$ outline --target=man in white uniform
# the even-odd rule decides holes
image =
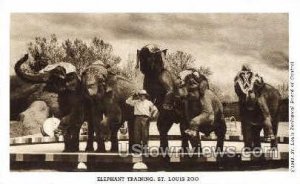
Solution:
[[[126,103],[134,107],[134,114],[135,118],[134,123],[134,145],[137,145],[142,146],[140,145],[146,146],[148,145],[149,133],[149,118],[157,117],[158,111],[156,107],[152,102],[147,99],[148,94],[145,90],[141,90],[136,94],[135,94],[127,99]]]

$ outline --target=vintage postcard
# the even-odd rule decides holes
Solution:
[[[90,13],[70,12],[9,12],[9,19],[9,75],[9,141],[7,177],[15,175],[25,177],[27,183],[29,175],[42,172],[48,177],[54,177],[66,172],[78,177],[78,181],[87,176],[92,183],[207,183],[202,177],[215,175],[227,177],[231,174],[268,173],[279,173],[287,176],[295,172],[296,168],[294,145],[295,141],[295,95],[294,90],[295,62],[290,59],[290,37],[291,15],[287,12],[228,12],[224,13],[186,12],[136,12],[99,12]]]
[[[288,13],[256,14],[168,13],[160,14],[156,13],[80,14],[34,14],[12,13],[11,23],[10,128],[10,150],[11,170],[16,171],[26,169],[31,170],[47,168],[51,171],[73,171],[79,169],[90,171],[132,171],[136,170],[167,171],[227,170],[232,171],[277,168],[288,171],[289,116],[289,54]]]

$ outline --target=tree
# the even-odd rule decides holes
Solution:
[[[59,43],[58,44],[57,37],[53,34],[51,34],[49,42],[46,38],[36,37],[34,42],[30,42],[28,45],[28,50],[34,60],[29,63],[29,67],[34,71],[36,72],[40,70],[49,64],[52,64],[58,62],[63,61],[65,55],[64,51]]]
[[[208,78],[212,73],[211,69],[208,67],[201,66],[199,67],[195,67],[195,59],[191,54],[181,51],[176,51],[176,52],[168,54],[167,55],[166,60],[167,60],[166,64],[168,69],[175,75],[177,75],[182,71],[183,71],[187,69],[191,69],[192,68],[196,70],[201,74],[207,77]],[[218,97],[221,101],[229,101],[233,98],[228,98],[229,96],[224,95],[221,89],[217,86],[213,84],[210,84],[210,88]]]
[[[190,54],[182,51],[176,51],[176,52],[168,54],[167,54],[166,58],[167,62],[167,67],[171,72],[175,74],[175,75],[180,73],[182,71],[192,68],[196,69],[198,72],[206,76],[208,76],[212,74],[212,73],[209,67],[200,66],[199,68],[194,67],[196,59]]]
[[[281,95],[282,98],[284,99],[288,98],[289,94],[289,86],[287,82],[285,83],[283,83],[276,86],[278,87],[276,87],[279,91]]]
[[[200,67],[196,69],[199,73],[206,76],[207,77],[213,74],[212,73],[212,72],[210,68],[208,67],[200,66]]]
[[[172,72],[175,74],[177,74],[184,70],[189,69],[187,68],[192,68],[193,65],[195,61],[194,57],[190,54],[186,53],[182,51],[176,51],[176,52],[168,54],[166,58],[168,66],[167,66],[170,70]]]
[[[134,83],[137,89],[138,89],[142,88],[143,84],[143,75],[136,67],[136,56],[129,54],[125,64],[124,65],[121,70],[120,74],[127,78],[129,80],[134,81]]]
[[[105,42],[101,39],[97,37],[93,38],[91,42],[87,43],[79,39],[72,40],[68,39],[59,44],[56,34],[52,34],[49,41],[46,38],[36,37],[34,42],[30,42],[28,46],[28,50],[32,57],[33,57],[34,61],[30,62],[29,66],[33,71],[37,72],[49,64],[60,62],[67,62],[73,64],[77,69],[77,73],[81,74],[84,69],[88,66],[94,62],[98,60],[102,61],[104,65],[108,65],[117,72],[120,70],[116,65],[121,62],[121,58],[113,54],[113,48],[111,44]]]

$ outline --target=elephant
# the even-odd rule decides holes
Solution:
[[[270,143],[271,147],[276,148],[277,146],[277,140],[276,138],[278,129],[279,117],[279,113],[281,100],[281,96],[278,90],[272,86],[264,82],[263,78],[256,74],[251,70],[249,66],[243,64],[241,71],[237,75],[234,80],[234,86],[235,92],[239,99],[239,106],[241,121],[241,125],[245,148],[251,150],[255,148],[261,148],[260,132],[264,127],[264,131],[266,135],[266,130],[265,125],[270,124],[270,129],[274,133],[275,139],[271,139]]]
[[[136,68],[139,68],[144,75],[143,88],[149,93],[150,99],[159,110],[159,114],[157,120],[157,125],[160,136],[160,146],[161,150],[166,150],[168,147],[168,132],[174,123],[180,123],[180,129],[182,140],[182,147],[184,150],[188,148],[188,137],[184,131],[187,127],[187,123],[183,113],[182,114],[182,109],[184,105],[180,100],[176,100],[175,97],[176,82],[175,78],[170,71],[166,69],[165,64],[165,60],[167,49],[161,49],[156,45],[150,44],[143,47],[139,50],[137,50],[137,63]],[[175,102],[177,105],[177,111],[174,106]]]
[[[223,151],[224,141],[227,127],[226,126],[225,120],[223,112],[223,106],[221,102],[217,96],[210,90],[207,78],[194,69],[188,69],[180,72],[179,77],[181,82],[177,91],[182,100],[186,102],[185,103],[184,113],[188,123],[188,128],[185,132],[190,136],[190,141],[193,148],[202,152],[201,142],[199,134],[199,131],[203,133],[208,136],[213,131],[217,137],[216,153],[217,152]],[[194,130],[194,135],[190,134]]]
[[[136,90],[133,83],[115,74],[110,72],[110,67],[100,62],[96,62],[87,68],[86,68],[82,74],[82,83],[86,91],[87,107],[87,121],[92,122],[88,129],[88,138],[86,151],[93,151],[94,131],[96,134],[96,139],[98,142],[97,152],[105,152],[105,146],[104,141],[110,138],[111,142],[111,152],[118,152],[118,142],[117,135],[118,131],[125,121],[128,121],[129,141],[129,145],[133,145],[133,122],[134,118],[133,113],[133,108],[125,103],[126,100],[134,90]]]
[[[28,54],[25,54],[21,59],[17,61],[14,68],[17,76],[23,80],[30,83],[37,84],[45,84],[44,90],[49,92],[53,92],[58,94],[58,98],[59,112],[57,115],[60,120],[61,118],[61,125],[63,129],[65,129],[64,139],[65,145],[64,151],[67,152],[79,151],[79,134],[80,128],[85,119],[85,106],[84,91],[81,84],[79,76],[76,74],[76,70],[71,70],[65,66],[57,65],[50,70],[37,73],[29,72],[24,70],[22,66],[28,59]]]
[[[188,151],[188,141],[191,142],[192,147],[201,149],[201,143],[198,135],[194,138],[187,135],[185,131],[190,127],[190,121],[202,112],[202,103],[199,98],[199,94],[195,101],[195,93],[202,93],[209,91],[208,81],[205,76],[198,74],[199,81],[196,84],[198,90],[194,91],[192,96],[191,89],[195,87],[193,85],[192,87],[195,70],[187,70],[180,73],[181,77],[177,78],[171,74],[172,73],[165,68],[165,59],[167,50],[158,48],[158,46],[150,44],[145,46],[140,50],[137,51],[137,66],[144,75],[144,88],[149,94],[151,99],[158,108],[159,109],[159,113],[157,121],[157,125],[160,135],[160,147],[165,150],[168,146],[167,134],[174,122],[175,123],[180,123],[180,129],[182,141],[182,147],[183,151]],[[215,119],[213,125],[203,126],[200,127],[200,131],[208,134],[213,131],[215,132],[218,137],[216,149],[222,151],[223,147],[226,130],[226,126],[223,114],[223,107],[219,100],[213,96],[210,103],[217,103],[217,109],[214,109]]]
[[[157,120],[157,124],[158,130],[160,134],[160,148],[166,149],[168,146],[167,134],[174,122],[178,123],[181,118],[174,116],[174,111],[172,108],[171,96],[174,95],[175,82],[170,72],[165,68],[164,63],[165,58],[167,50],[160,49],[157,45],[150,44],[143,47],[139,50],[137,50],[137,66],[144,75],[143,88],[149,93],[150,99],[157,107],[159,111],[159,115]],[[180,127],[182,136],[182,147],[187,147],[188,143],[187,137],[184,135],[183,122]]]

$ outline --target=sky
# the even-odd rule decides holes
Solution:
[[[137,50],[147,44],[152,43],[157,44],[171,52],[179,50],[192,54],[196,60],[195,67],[202,66],[209,67],[213,73],[208,80],[223,89],[224,93],[233,93],[233,79],[243,64],[249,64],[251,68],[262,76],[266,82],[271,84],[276,85],[288,82],[288,60],[289,46],[288,14],[283,13],[234,14],[206,14],[202,13],[196,14],[131,14],[127,13],[113,14],[49,14],[11,14],[11,25],[10,40],[11,62],[10,71],[12,75],[14,74],[13,67],[15,62],[27,52],[27,44],[37,36],[45,37],[49,38],[51,34],[56,34],[59,40],[79,38],[89,43],[94,36],[102,38],[103,40],[112,44],[115,54],[121,57],[123,62],[126,61],[129,55],[135,55]]]

